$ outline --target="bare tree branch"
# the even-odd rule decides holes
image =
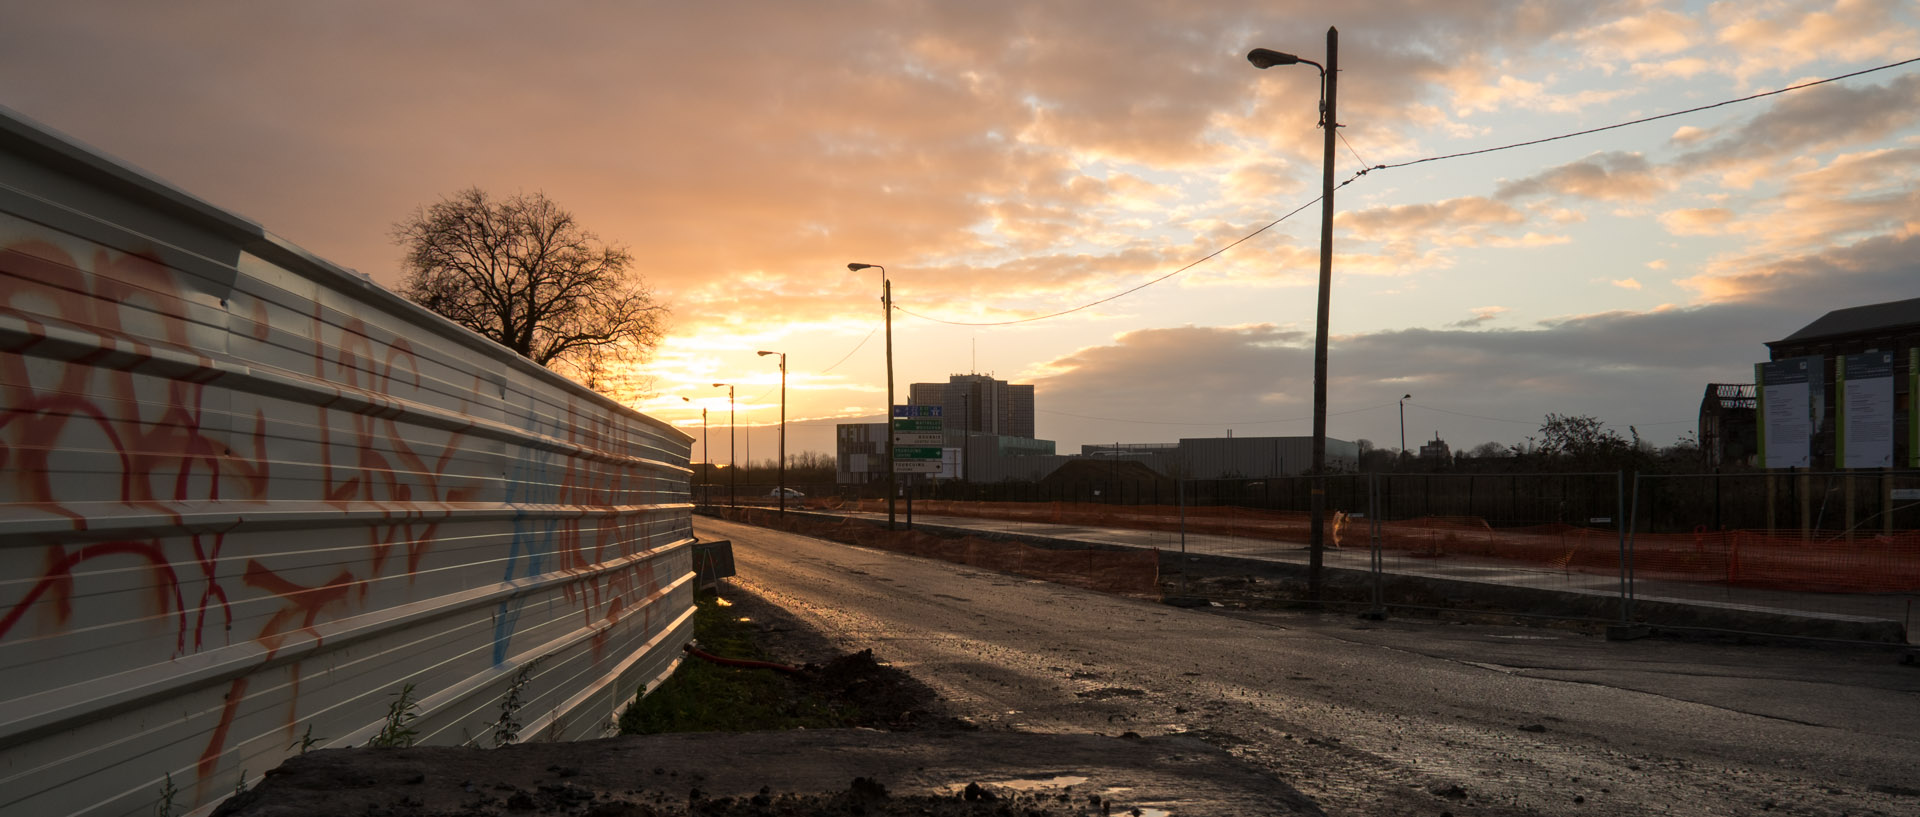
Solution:
[[[569,367],[591,385],[606,382],[614,364],[637,364],[650,356],[664,332],[667,309],[631,270],[633,257],[625,248],[603,245],[595,234],[580,227],[574,216],[538,192],[494,200],[479,188],[470,188],[417,211],[393,226],[393,239],[405,249],[402,295],[549,368]]]

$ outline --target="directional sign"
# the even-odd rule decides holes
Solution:
[[[942,464],[939,460],[896,460],[894,464],[894,473],[901,474],[937,474],[941,472]]]
[[[893,435],[893,441],[897,451],[899,446],[912,446],[916,447],[939,446],[944,442],[944,435],[939,432],[904,432],[896,431]]]
[[[941,448],[936,445],[929,447],[924,446],[904,447],[896,445],[894,449],[894,460],[932,460],[937,462],[941,457]]]
[[[891,422],[894,432],[938,432],[943,430],[943,419],[896,419]]]
[[[939,418],[943,416],[941,406],[896,405],[892,407],[892,416],[897,419],[908,418]]]

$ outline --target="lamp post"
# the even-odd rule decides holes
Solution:
[[[894,449],[892,419],[892,411],[894,396],[894,386],[891,335],[891,308],[890,285],[883,265],[859,263],[847,264],[849,270],[853,272],[871,268],[880,270],[882,285],[882,299],[885,331],[887,395],[886,406],[883,412],[883,421],[886,426],[886,486],[888,513],[888,527],[890,531],[895,529],[896,509],[897,478],[894,469]]]
[[[1405,436],[1404,427],[1404,404],[1406,400],[1411,399],[1411,394],[1404,394],[1399,403],[1400,439],[1400,457],[1404,458],[1406,454]]]
[[[729,478],[730,482],[729,493],[730,506],[737,506],[737,469],[735,465],[734,453],[736,449],[734,440],[735,418],[735,386],[725,383],[715,383],[711,385],[716,388],[724,387],[729,389]]]
[[[787,372],[787,356],[785,352],[759,351],[758,356],[778,355],[781,375],[781,412],[779,446],[778,480],[777,491],[779,495],[779,513],[784,515],[786,492],[784,477],[785,455],[785,432],[786,418],[785,411],[786,405],[785,400]]]
[[[1336,99],[1338,36],[1336,27],[1327,30],[1327,65],[1323,65],[1288,54],[1257,47],[1246,55],[1253,67],[1263,69],[1278,65],[1309,64],[1319,69],[1322,78],[1321,125],[1324,131],[1322,215],[1313,389],[1313,432],[1311,454],[1312,483],[1310,509],[1308,594],[1310,601],[1319,602],[1321,595],[1324,559],[1326,382],[1329,310],[1332,258],[1332,225],[1334,214],[1334,169],[1336,117]]]
[[[706,407],[702,405],[702,444],[704,464],[702,481],[703,485],[710,484],[711,455],[710,448],[710,436],[708,432],[708,416]],[[691,403],[691,399],[683,396],[681,400]]]

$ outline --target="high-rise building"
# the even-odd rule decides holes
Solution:
[[[914,383],[909,387],[909,404],[923,406],[941,406],[946,429],[1031,439],[1035,437],[1035,387],[1029,384],[1013,385],[984,374],[951,375],[948,383]]]

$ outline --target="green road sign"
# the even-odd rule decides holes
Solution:
[[[937,432],[943,430],[943,419],[893,419],[892,424],[893,431],[920,432]]]
[[[942,449],[938,447],[908,447],[894,446],[894,459],[899,460],[919,460],[923,459],[938,460],[942,458]]]

